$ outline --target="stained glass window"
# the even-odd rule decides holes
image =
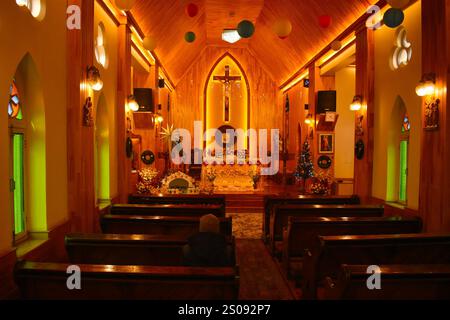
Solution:
[[[10,87],[10,89],[8,107],[8,114],[11,119],[13,119],[22,120],[23,118],[21,104],[19,93],[16,84],[14,80],[13,81]]]
[[[405,114],[404,119],[403,117],[402,129],[402,133],[406,133],[410,131],[411,127],[408,114]]]

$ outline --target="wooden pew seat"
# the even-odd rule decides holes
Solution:
[[[355,195],[351,196],[324,196],[306,195],[302,195],[286,193],[287,194],[271,195],[266,195],[264,198],[264,205],[263,230],[263,239],[266,243],[269,239],[270,233],[270,218],[273,213],[273,209],[275,205],[289,204],[294,205],[322,204],[328,204],[337,205],[341,204],[354,205],[359,205],[360,201],[359,197]]]
[[[301,269],[301,259],[306,251],[310,253],[316,242],[318,236],[345,235],[363,235],[386,234],[399,234],[418,233],[422,231],[422,220],[418,217],[380,217],[358,218],[353,217],[339,218],[328,218],[324,217],[314,218],[307,218],[289,217],[288,227],[285,233],[282,245],[283,254],[282,261],[284,270],[288,276],[298,277]]]
[[[134,194],[129,196],[128,202],[131,204],[212,204],[219,205],[225,207],[226,199],[224,195],[206,195],[200,194],[191,195],[187,194],[173,195],[146,195]]]
[[[396,234],[394,235],[365,235],[343,236],[319,236],[309,255],[305,254],[303,261],[302,276],[302,291],[305,298],[310,299],[317,299],[317,287],[322,285],[325,278],[337,279],[341,265],[345,264],[354,265],[379,265],[402,264],[450,264],[450,234]]]
[[[176,235],[181,237],[187,238],[199,231],[200,217],[177,217],[155,216],[129,215],[113,215],[108,214],[101,216],[100,221],[102,233],[121,234],[137,234],[160,235]],[[227,236],[232,236],[232,217],[227,218],[219,218],[221,233]]]
[[[120,265],[141,265],[164,266],[183,266],[183,247],[188,243],[185,238],[177,236],[163,236],[111,234],[70,234],[65,236],[65,243],[66,249],[70,262],[76,264],[97,264]],[[232,260],[230,266],[235,266],[235,249],[234,238],[229,238],[229,244]]]
[[[338,278],[335,282],[331,280],[327,283],[319,296],[324,299],[330,300],[431,300],[450,299],[450,264],[445,265],[383,265],[379,266],[381,270],[381,290],[369,290],[367,287],[367,280],[369,276],[367,272],[368,265],[342,265]]]
[[[145,205],[139,204],[115,204],[110,207],[109,212],[110,214],[125,215],[137,215],[160,216],[185,216],[200,217],[208,214],[212,214],[218,217],[225,217],[225,206],[214,204],[149,204]]]
[[[276,255],[281,252],[276,251],[276,241],[282,241],[283,235],[283,229],[288,226],[288,220],[290,216],[299,217],[382,217],[384,213],[384,207],[376,205],[275,205],[273,209],[273,213],[270,219],[270,241],[269,243],[271,251]]]
[[[75,299],[152,300],[237,300],[239,290],[239,276],[238,269],[233,267],[219,268],[184,267],[130,266],[95,265],[79,265],[81,272],[81,290],[68,290],[66,283],[68,278],[67,269],[70,264],[52,263],[44,263],[21,261],[16,264],[15,271],[15,279],[23,299],[60,299],[64,300]]]

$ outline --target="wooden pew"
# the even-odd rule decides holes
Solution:
[[[212,204],[219,205],[225,207],[226,203],[225,195],[207,195],[199,194],[191,195],[187,194],[173,195],[165,195],[161,196],[157,195],[144,195],[134,194],[129,196],[128,202],[131,204]]]
[[[269,247],[274,254],[279,253],[275,250],[277,241],[282,241],[283,235],[283,229],[287,227],[288,223],[288,219],[290,216],[301,217],[382,217],[384,213],[384,207],[376,205],[275,205],[273,209],[273,213],[270,219],[270,226]]]
[[[450,299],[450,265],[383,265],[379,266],[381,270],[381,290],[369,290],[367,286],[367,280],[370,275],[367,274],[368,265],[342,265],[337,281],[329,279],[322,293],[320,294],[321,298],[328,300],[435,300]]]
[[[187,240],[178,236],[164,236],[109,234],[68,234],[65,238],[65,243],[66,249],[70,262],[76,264],[96,264],[119,265],[140,265],[163,266],[183,266],[183,247],[187,244]],[[234,238],[229,238],[229,244],[232,254],[231,266],[235,266],[235,247]]]
[[[144,205],[122,204],[114,204],[109,209],[109,214],[126,215],[137,215],[160,216],[181,216],[200,217],[208,214],[212,214],[218,217],[225,217],[225,207],[220,205],[194,204],[160,204]]]
[[[341,265],[345,264],[354,265],[378,265],[401,264],[450,264],[450,234],[399,234],[395,235],[376,235],[342,236],[318,236],[311,251],[305,253],[303,261],[302,276],[302,288],[303,296],[307,299],[317,299],[317,287],[327,278],[336,279]]]
[[[199,231],[200,217],[177,217],[155,216],[113,215],[108,214],[101,216],[100,221],[102,233],[119,234],[137,234],[160,235],[175,235],[186,239],[195,233]],[[227,236],[232,236],[232,217],[227,218],[219,218],[221,233]]]
[[[40,300],[51,299],[78,299],[149,300],[238,300],[239,284],[239,274],[238,269],[233,267],[219,268],[185,267],[132,266],[80,265],[81,273],[81,290],[68,290],[66,283],[68,279],[67,269],[70,264],[52,263],[43,263],[24,261],[17,263],[15,270],[15,279],[23,299],[36,299]]]
[[[297,205],[320,204],[325,204],[342,205],[346,204],[351,205],[356,205],[360,204],[360,200],[358,196],[355,195],[351,196],[320,196],[308,195],[286,194],[281,194],[279,195],[266,195],[264,198],[264,209],[263,230],[263,239],[266,243],[269,239],[270,231],[270,218],[273,212],[273,207],[276,205],[288,204]]]
[[[305,251],[311,252],[312,248],[315,244],[318,236],[345,235],[363,235],[386,234],[399,234],[418,233],[422,231],[422,220],[418,217],[396,217],[342,218],[327,218],[323,217],[313,218],[300,218],[290,216],[288,226],[284,233],[282,248],[283,252],[282,261],[284,270],[288,276],[298,276],[302,258]]]

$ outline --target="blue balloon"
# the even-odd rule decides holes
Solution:
[[[402,24],[405,18],[404,14],[402,10],[397,8],[390,8],[385,13],[383,18],[385,25],[391,28],[396,28]]]
[[[255,31],[255,27],[253,23],[252,22],[247,20],[242,20],[238,25],[237,30],[239,35],[243,38],[249,38],[253,35]]]

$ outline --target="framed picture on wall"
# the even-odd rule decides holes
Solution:
[[[319,134],[319,140],[318,138],[319,144],[318,149],[320,154],[333,154],[334,152],[334,134]]]

